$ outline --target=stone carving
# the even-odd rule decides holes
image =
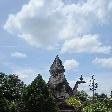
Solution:
[[[87,82],[83,81],[82,74],[80,78],[79,77],[80,81],[77,81],[73,89],[73,90],[74,95],[77,91],[78,87],[78,85],[82,83],[86,83]]]
[[[66,79],[64,74],[65,70],[63,64],[62,66],[62,62],[59,58],[58,55],[57,55],[53,63],[50,68],[49,73],[50,71],[50,77],[48,83],[49,88],[53,91],[53,93],[57,99],[64,99],[68,97],[74,95],[77,90],[79,84],[84,83],[86,82],[84,81],[83,80],[82,76],[81,75],[80,81],[77,81],[73,89],[72,91],[72,89],[69,85],[69,84]]]

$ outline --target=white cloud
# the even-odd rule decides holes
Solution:
[[[19,76],[20,79],[24,79],[30,77],[31,77],[35,74],[34,70],[27,68],[29,69],[22,69],[14,70],[13,73]]]
[[[10,69],[11,73],[8,74],[15,74],[23,81],[27,84],[29,84],[35,79],[38,74],[41,74],[44,80],[47,82],[49,78],[49,76],[48,78],[49,74],[48,69],[49,71],[48,65],[40,68],[39,67],[35,67],[37,68],[27,65],[22,66],[24,65],[17,65],[17,63],[15,64],[11,62],[6,62],[2,63],[3,65],[4,66],[7,68],[8,68],[9,71]]]
[[[78,4],[82,4],[87,0],[63,0],[65,4],[75,4],[73,3]]]
[[[18,36],[25,40],[28,43],[33,46],[39,47],[41,46],[45,46],[50,44],[50,45],[54,44],[54,43],[51,43],[55,40],[55,44],[56,43],[57,39],[56,40],[55,38],[58,38],[59,36],[60,31],[59,29],[63,27],[64,23],[64,18],[60,8],[62,7],[62,2],[58,0],[47,0],[49,1],[43,0],[30,0],[30,2],[26,5],[23,6],[20,12],[19,12],[15,15],[9,15],[9,17],[5,25],[4,24],[4,28],[8,31],[12,33],[14,33],[16,32]]]
[[[64,49],[70,42],[75,40],[78,36],[80,41],[80,36],[81,34],[83,38],[85,34],[86,35],[93,34],[98,34],[100,38],[102,38],[101,36],[104,30],[106,34],[106,28],[112,29],[112,14],[111,16],[112,10],[112,1],[110,0],[103,1],[101,0],[87,0],[87,2],[85,2],[74,4],[65,5],[62,1],[63,0],[30,0],[28,4],[24,5],[23,6],[21,10],[16,14],[15,15],[13,14],[9,15],[9,16],[4,26],[4,29],[11,33],[14,33],[23,39],[29,44],[36,47],[42,47],[46,48],[50,46],[54,46],[58,43],[61,43],[61,47],[64,42]],[[96,45],[96,49],[98,46],[98,50],[94,49],[97,52],[93,51],[94,44],[93,43],[90,47],[94,53],[99,53],[110,52],[110,46],[106,46],[101,43],[99,39],[93,40],[97,42]],[[87,53],[88,49],[89,48],[84,48],[84,52],[86,51]],[[98,31],[101,29],[103,31]],[[86,45],[82,47],[87,47]],[[87,40],[91,40],[91,38]],[[76,44],[78,43],[73,43]]]
[[[83,37],[79,37],[72,39],[68,41],[65,41],[64,45],[63,46],[61,51],[64,52],[73,52],[78,53],[83,52],[98,53],[110,53],[111,49],[112,49],[111,46],[103,46],[103,44],[99,41],[98,40],[98,35],[84,35]]]
[[[72,59],[70,60],[65,60],[64,65],[65,69],[70,70],[76,68],[80,67],[79,66],[79,62],[75,61],[77,60]]]
[[[26,58],[28,56],[24,53],[18,52],[13,52],[15,53],[11,53],[11,57],[20,58]]]
[[[39,72],[36,70],[30,67],[22,67],[18,66],[14,65],[16,66],[12,65],[14,66],[10,66],[11,72],[12,70],[12,74],[15,74],[22,80],[27,84],[30,84],[36,77]]]
[[[112,69],[112,58],[111,57],[109,58],[97,58],[92,61],[92,63],[97,64],[105,68],[109,68]]]

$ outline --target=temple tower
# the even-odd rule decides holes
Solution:
[[[49,73],[50,71],[50,77],[48,83],[49,86],[52,90],[56,97],[56,98],[61,99],[67,98],[68,97],[73,94],[72,88],[69,86],[69,84],[66,79],[64,74],[65,70],[63,64],[62,66],[62,62],[59,58],[58,55],[57,55],[53,63],[50,68]]]

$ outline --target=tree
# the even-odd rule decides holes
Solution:
[[[90,104],[86,106],[83,108],[83,112],[112,112],[112,108],[107,106],[106,105],[104,102],[100,102],[98,101],[93,104]]]
[[[23,94],[23,105],[24,109],[22,109],[22,111],[31,112],[57,112],[57,107],[52,95],[47,85],[44,80],[43,80],[41,75],[39,74],[34,80],[31,84],[32,85],[29,85],[26,89]]]
[[[108,100],[108,98],[106,94],[104,93],[100,93],[102,94],[95,93],[95,96],[96,100],[100,101],[100,102],[104,101],[103,102]]]
[[[80,99],[81,103],[82,102],[88,101],[88,97],[89,97],[87,93],[86,92],[82,90],[83,91],[77,91],[75,95],[75,97]]]
[[[10,110],[9,111],[8,99],[7,101],[5,97],[4,99],[1,89],[0,91],[0,112],[9,112]]]
[[[66,99],[65,98],[65,102],[69,105],[73,106],[75,110],[77,110],[79,112],[81,111],[82,105],[79,99],[78,99],[73,96],[71,97],[70,97]]]
[[[107,98],[107,95],[104,93],[100,94],[102,95],[98,95],[98,98],[103,99]]]
[[[21,97],[21,95],[25,86],[25,84],[18,78],[19,77],[13,74],[14,75],[7,75],[3,73],[0,73],[0,90],[2,91],[3,95],[7,100],[12,101],[16,101],[20,99]]]

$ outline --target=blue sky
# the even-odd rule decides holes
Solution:
[[[24,82],[28,84],[35,78],[38,73],[41,73],[46,81],[47,82],[49,78],[49,69],[56,55],[58,54],[64,65],[66,69],[65,75],[67,79],[72,87],[74,86],[75,82],[80,76],[82,73],[88,84],[84,84],[79,87],[80,90],[84,90],[90,93],[88,86],[90,78],[94,74],[99,85],[98,91],[99,93],[104,92],[109,94],[112,89],[112,18],[112,1],[110,0],[105,1],[101,0],[79,0],[75,1],[69,0],[65,0],[65,2],[60,0],[11,0],[9,1],[5,0],[1,0],[0,3],[0,48],[0,71],[7,73],[14,73],[18,75]]]

